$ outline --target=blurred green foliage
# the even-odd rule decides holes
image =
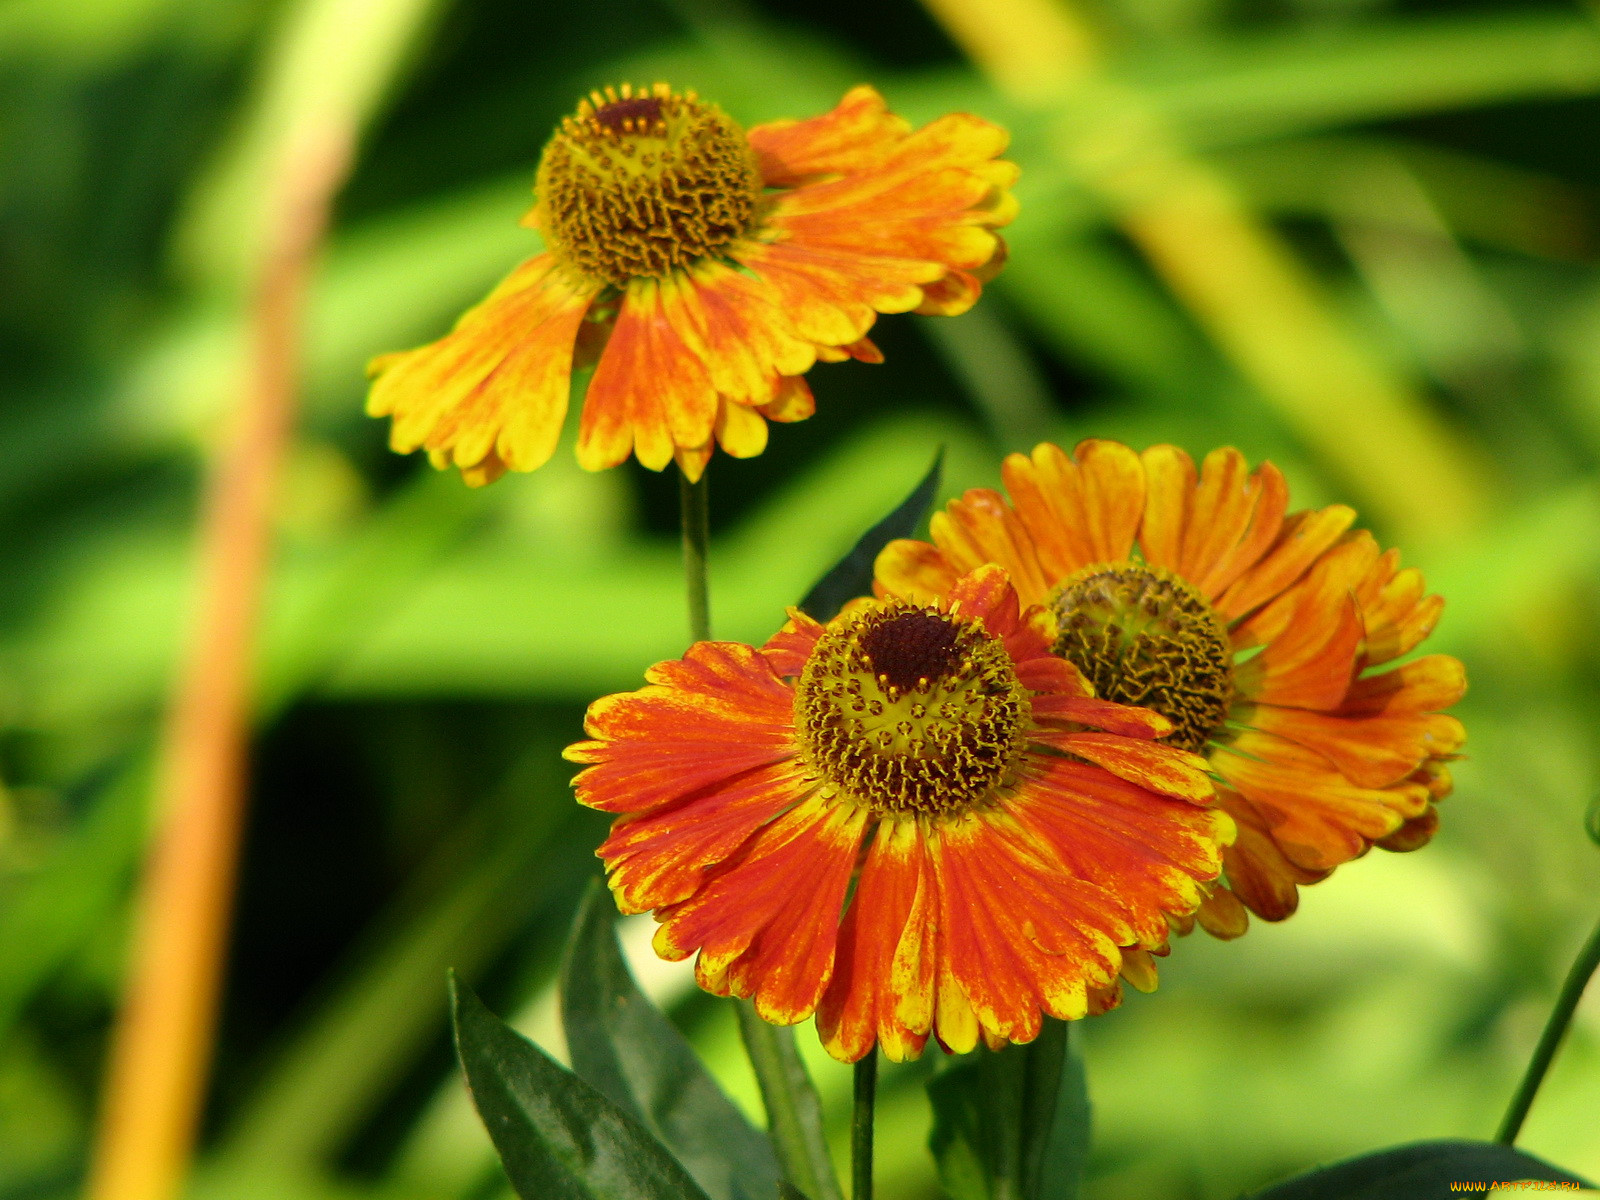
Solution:
[[[561,1050],[553,987],[560,947],[605,822],[573,805],[559,754],[595,694],[637,686],[644,665],[680,652],[685,632],[672,481],[635,467],[586,476],[569,456],[478,493],[384,449],[385,427],[361,415],[365,359],[436,335],[534,244],[517,224],[545,133],[590,86],[664,78],[714,97],[744,122],[820,111],[865,79],[915,121],[964,107],[1013,125],[1023,180],[1011,267],[972,315],[941,323],[888,317],[875,333],[889,361],[818,368],[816,419],[776,430],[766,456],[713,466],[713,616],[719,635],[757,640],[947,446],[947,491],[997,481],[1000,452],[1091,435],[1240,448],[1285,467],[1301,504],[1367,498],[1241,377],[1052,148],[1045,120],[1000,101],[913,2],[644,0],[333,3],[326,0],[5,0],[0,5],[0,795],[0,1198],[68,1197],[80,1182],[122,954],[131,875],[148,825],[148,760],[190,592],[198,464],[239,384],[247,263],[270,131],[298,104],[375,106],[324,257],[309,314],[303,417],[286,476],[262,665],[253,804],[197,1198],[493,1198],[505,1187],[448,1056],[444,971],[451,966],[554,1052]],[[1087,1195],[1221,1199],[1313,1162],[1419,1137],[1488,1136],[1600,894],[1600,867],[1581,822],[1600,781],[1593,724],[1600,711],[1600,262],[1596,258],[1600,29],[1592,8],[1511,0],[1095,0],[1086,12],[1110,45],[1109,69],[1289,240],[1367,351],[1415,388],[1476,461],[1486,515],[1465,537],[1404,548],[1450,604],[1434,645],[1468,660],[1470,752],[1435,845],[1414,856],[1375,854],[1308,892],[1298,917],[1229,945],[1191,937],[1164,966],[1162,989],[1083,1029],[1097,1123]],[[1526,1128],[1523,1145],[1580,1173],[1600,1176],[1600,1005],[1591,997]],[[880,1189],[885,1196],[935,1196],[923,1062],[887,1074],[880,1097]],[[759,1105],[727,1010],[648,955],[645,931],[624,925],[637,969],[747,1109]],[[801,1035],[842,1140],[850,1077]]]

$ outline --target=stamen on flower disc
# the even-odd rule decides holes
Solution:
[[[1087,566],[1063,582],[1052,602],[1059,630],[1053,652],[1074,664],[1090,681],[1101,698],[1154,709],[1178,727],[1163,741],[1196,752],[1223,726],[1234,693],[1233,654],[1225,628],[1197,588],[1164,569],[1127,563]]]
[[[537,178],[537,219],[550,249],[570,267],[593,279],[620,286],[635,277],[662,277],[724,247],[752,230],[762,189],[761,177],[744,131],[715,105],[698,100],[692,91],[681,96],[662,83],[637,93],[630,85],[591,94],[563,123],[543,152]]]
[[[1025,742],[1030,706],[1002,642],[975,620],[892,602],[864,615],[837,623],[820,639],[799,681],[795,704],[797,732],[803,758],[823,780],[879,813],[932,813],[960,811],[978,805],[1009,780]]]

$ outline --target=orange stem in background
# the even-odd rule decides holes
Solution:
[[[246,388],[228,435],[214,456],[200,520],[198,602],[165,731],[154,837],[137,900],[129,977],[113,1036],[100,1124],[87,1195],[90,1200],[171,1200],[181,1188],[193,1147],[210,1064],[245,798],[257,622],[270,551],[275,483],[296,410],[301,318],[311,262],[327,226],[330,202],[349,165],[349,139],[329,132],[290,142],[263,251],[252,313],[253,347]]]

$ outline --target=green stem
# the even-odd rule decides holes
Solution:
[[[820,1100],[800,1058],[791,1029],[773,1026],[761,1019],[747,999],[735,1004],[741,1033],[768,1115],[769,1132],[786,1179],[812,1200],[843,1200],[824,1136]],[[680,474],[680,514],[691,640],[704,641],[711,638],[707,565],[709,538],[707,476],[692,483]]]
[[[711,638],[707,560],[709,540],[709,498],[708,477],[704,472],[697,481],[691,482],[680,473],[679,480],[682,539],[690,628],[692,641],[705,641]]]
[[[1587,984],[1600,964],[1600,925],[1597,925],[1572,965],[1524,1075],[1496,1135],[1496,1141],[1507,1146],[1514,1143],[1568,1027]]]
[[[771,1025],[762,1019],[748,1000],[737,1001],[740,1031],[761,1091],[768,1117],[769,1131],[786,1178],[811,1200],[843,1200],[826,1142],[820,1100],[800,1058],[792,1029]]]
[[[851,1143],[852,1153],[852,1200],[872,1200],[874,1116],[877,1075],[877,1052],[875,1047],[854,1065],[854,1102]]]

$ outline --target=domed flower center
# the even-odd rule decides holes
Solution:
[[[563,123],[544,150],[537,176],[537,220],[551,249],[567,265],[596,280],[621,286],[635,276],[663,277],[697,259],[718,251],[753,228],[763,183],[743,130],[715,105],[698,101],[692,92],[681,97],[659,82],[647,93],[636,93],[630,85],[591,94]]]
[[[1195,752],[1223,727],[1233,695],[1233,652],[1223,624],[1201,594],[1185,581],[1163,570],[1130,563],[1090,566],[1067,578],[1051,603],[1059,626],[1053,652],[1079,667],[1103,699],[1152,708],[1178,726],[1164,741]]]
[[[996,787],[1006,782],[1023,748],[1031,707],[1002,642],[975,621],[889,601],[882,607],[830,628],[817,644],[800,678],[794,707],[802,757],[825,781],[878,812],[931,814],[964,810],[983,801]]]

